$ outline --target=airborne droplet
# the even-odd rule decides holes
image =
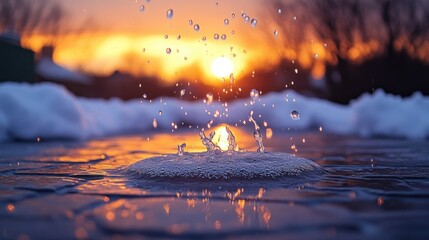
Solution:
[[[255,18],[251,20],[251,23],[252,27],[256,27],[257,23],[257,18],[256,20]]]
[[[229,77],[230,77],[230,83],[232,84],[236,83],[235,82],[234,74],[232,72]]]
[[[300,115],[298,111],[294,110],[293,110],[290,115],[293,120],[299,120],[300,119]]]
[[[276,38],[278,35],[278,31],[276,29],[273,33]]]
[[[207,104],[210,105],[213,101],[213,94],[212,93],[208,93],[206,94],[207,100]]]
[[[193,27],[194,31],[196,31],[196,32],[200,30],[200,26],[197,24],[196,23]]]
[[[245,19],[245,23],[248,23],[250,21],[250,17],[249,16],[245,16],[244,21]]]
[[[252,89],[250,92],[250,97],[253,99],[251,100],[255,100],[259,98],[259,91],[255,89]]]
[[[180,91],[180,96],[183,97],[185,95],[186,91],[187,90],[183,89]]]
[[[166,51],[167,54],[170,54],[171,52],[171,48],[167,48]]]
[[[215,33],[217,34],[214,34],[214,39],[217,40],[219,39],[219,34]]]
[[[229,25],[229,20],[228,19],[224,19],[224,23],[225,25]]]
[[[226,40],[226,35],[224,34],[222,34],[221,38],[222,40]]]
[[[170,19],[173,17],[173,13],[174,14],[172,9],[168,9],[166,13],[167,18]]]
[[[142,4],[140,7],[140,12],[144,12],[145,8],[144,4],[143,6]]]

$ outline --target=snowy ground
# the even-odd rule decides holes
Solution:
[[[254,111],[255,120],[262,126],[265,120],[268,127],[275,131],[288,128],[301,130],[322,128],[324,132],[347,135],[399,137],[413,139],[423,139],[429,137],[429,97],[425,97],[418,93],[408,98],[402,98],[377,91],[373,95],[365,94],[347,106],[343,106],[326,101],[302,96],[293,91],[285,91],[281,93],[271,93],[260,96],[253,105],[250,99],[237,100],[226,105],[215,101],[209,105],[202,100],[193,103],[170,98],[165,98],[149,101],[145,99],[132,101],[88,99],[76,97],[60,86],[47,83],[33,85],[14,83],[1,83],[0,88],[0,140],[18,139],[23,140],[34,140],[38,138],[49,139],[88,139],[98,137],[153,130],[155,120],[157,129],[166,130],[173,130],[178,126],[205,128],[212,119],[214,124],[225,123],[240,126],[247,122],[250,111]],[[299,120],[292,119],[290,115],[295,109],[301,115]]]

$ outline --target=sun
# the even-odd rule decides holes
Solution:
[[[229,58],[225,57],[219,57],[215,59],[214,59],[211,66],[212,73],[217,77],[222,78],[228,77],[232,72],[233,74],[234,66],[232,62]]]

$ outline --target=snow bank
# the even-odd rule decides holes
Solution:
[[[254,118],[261,124],[265,120],[272,129],[293,128],[303,130],[311,128],[316,129],[322,126],[325,132],[340,134],[354,134],[364,136],[382,136],[401,137],[413,139],[429,138],[429,97],[424,97],[417,93],[406,99],[386,94],[381,91],[376,91],[373,95],[366,94],[354,101],[349,106],[343,106],[326,101],[302,96],[292,91],[286,91],[282,93],[272,93],[261,96],[254,104],[250,104],[250,99],[237,100],[231,103],[226,107],[217,102],[207,105],[201,101],[192,103],[170,98],[157,99],[151,102],[144,100],[122,101],[117,99],[107,100],[86,99],[75,97],[62,87],[51,83],[46,83],[33,85],[13,83],[1,83],[0,88],[0,139],[5,140],[16,139],[33,140],[39,137],[46,139],[66,138],[71,139],[85,139],[110,135],[147,131],[153,129],[153,120],[156,119],[158,129],[172,129],[172,122],[180,127],[182,122],[195,126],[205,127],[209,121],[213,119],[215,123],[226,123],[241,126],[244,121],[248,122],[248,115],[250,111],[254,110]],[[294,120],[289,116],[292,110],[297,110],[300,114],[300,120]],[[214,118],[217,110],[220,116]]]
[[[90,78],[78,72],[75,72],[67,69],[54,63],[51,59],[45,57],[41,59],[37,65],[36,70],[37,74],[46,79],[51,80],[61,81],[68,82],[83,84],[89,84],[93,81]]]

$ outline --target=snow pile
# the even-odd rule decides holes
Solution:
[[[264,153],[252,152],[217,152],[210,154],[204,152],[202,153],[185,153],[181,156],[174,154],[159,156],[145,159],[130,166],[128,169],[131,173],[135,173],[144,178],[160,178],[187,179],[191,180],[196,179],[216,179],[220,180],[235,179],[276,179],[289,176],[298,176],[307,173],[320,173],[323,171],[321,167],[312,161],[285,153],[272,153],[268,152]]]
[[[0,139],[7,140],[14,139],[33,140],[39,137],[47,139],[63,138],[72,139],[85,139],[110,135],[147,131],[153,129],[153,120],[156,119],[158,129],[172,129],[172,123],[180,127],[182,122],[194,126],[206,127],[209,121],[214,120],[214,124],[221,123],[242,126],[244,121],[248,122],[249,112],[253,110],[255,120],[261,123],[265,120],[270,128],[279,129],[296,128],[300,130],[317,129],[321,126],[324,132],[343,134],[355,134],[363,136],[387,136],[420,139],[429,137],[429,97],[424,97],[417,93],[406,99],[386,94],[381,91],[377,91],[372,95],[366,94],[346,106],[339,105],[323,100],[304,97],[292,91],[286,91],[282,93],[272,93],[261,96],[254,104],[250,104],[250,99],[235,100],[226,107],[217,102],[208,105],[200,101],[192,103],[170,98],[157,99],[151,102],[144,100],[122,101],[117,99],[107,100],[87,99],[75,97],[62,87],[51,83],[46,83],[33,85],[14,83],[1,83],[0,88]],[[300,120],[293,120],[289,114],[294,110],[298,111],[300,115]]]
[[[36,70],[37,74],[44,78],[48,80],[52,80],[68,82],[74,83],[85,84],[89,84],[93,81],[90,78],[80,73],[72,71],[58,65],[52,61],[52,59],[45,57],[41,59],[37,65]]]

